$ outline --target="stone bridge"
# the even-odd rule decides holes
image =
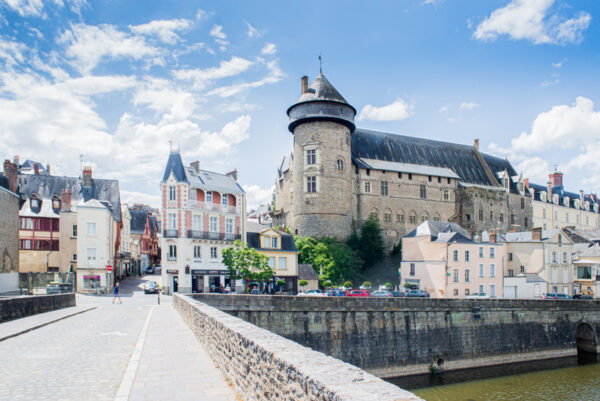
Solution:
[[[425,373],[433,369],[451,370],[576,355],[579,351],[598,355],[600,351],[600,301],[475,299],[463,300],[384,298],[348,298],[195,294],[193,298],[251,323],[318,351],[354,365],[380,377]]]

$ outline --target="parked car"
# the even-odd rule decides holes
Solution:
[[[148,281],[144,286],[144,293],[147,294],[154,294],[158,293],[159,289],[159,287],[157,283],[153,281]]]
[[[322,290],[316,289],[318,290],[310,290],[306,292],[302,292],[297,295],[299,296],[327,296],[327,294]]]
[[[373,297],[393,297],[393,296],[390,291],[384,290],[378,290],[371,293],[372,298]]]
[[[425,290],[413,289],[406,293],[406,297],[418,297],[429,298],[430,296],[430,294],[426,291]]]
[[[60,285],[58,282],[51,282],[46,285],[46,294],[61,294]]]
[[[148,266],[145,271],[146,274],[154,274],[155,272],[155,267],[153,266]]]
[[[576,294],[571,298],[575,299],[582,300],[593,300],[593,297],[590,296],[586,294],[578,293],[580,294]]]
[[[393,297],[405,297],[405,293],[400,291],[392,291],[390,292],[392,296]]]
[[[353,290],[349,292],[348,291],[347,296],[352,297],[369,297],[371,296],[367,290]]]
[[[251,295],[260,295],[260,290],[257,288],[253,288],[250,292]]]
[[[327,296],[340,297],[346,296],[346,292],[340,289],[333,289],[326,292],[326,294]]]
[[[568,294],[558,293],[547,293],[545,297],[545,299],[550,299],[557,300],[555,299],[561,300],[568,299],[572,299]]]
[[[491,297],[487,294],[482,292],[480,293],[473,293],[469,295],[466,296],[466,298],[477,298],[482,299],[489,298]]]
[[[157,274],[161,274],[161,269],[162,269],[160,265],[156,265],[154,268],[154,272]]]

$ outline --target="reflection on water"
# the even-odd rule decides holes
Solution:
[[[600,364],[592,363],[590,359],[578,359],[574,357],[546,361],[502,366],[490,368],[474,369],[457,372],[447,372],[440,375],[438,379],[431,380],[421,377],[397,378],[389,380],[395,384],[412,391],[427,401],[461,401],[518,400],[528,401],[539,400],[571,400],[575,401],[592,400],[600,400]],[[424,386],[433,386],[417,390],[413,389]]]

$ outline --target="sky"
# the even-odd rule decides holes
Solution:
[[[286,109],[300,96],[300,78],[307,74],[311,82],[319,72],[318,55],[322,56],[322,72],[357,111],[357,127],[470,145],[478,137],[481,151],[509,159],[518,172],[543,185],[554,167],[563,172],[566,190],[600,192],[600,2],[593,0],[463,0],[317,1],[288,2],[270,1],[50,0],[0,0],[0,157],[18,156],[51,165],[52,175],[79,176],[82,163],[93,167],[94,177],[119,179],[123,203],[141,202],[159,207],[159,186],[171,146],[180,149],[185,164],[199,159],[202,169],[224,173],[237,168],[250,208],[271,200],[278,164],[292,150],[293,138],[287,127]]]

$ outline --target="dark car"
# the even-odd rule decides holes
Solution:
[[[405,297],[405,293],[404,292],[396,291],[392,291],[389,293],[393,296],[391,297]]]
[[[147,294],[154,294],[158,293],[159,289],[158,285],[156,282],[150,281],[146,283],[144,287],[144,293]]]
[[[568,294],[558,293],[547,293],[545,297],[545,299],[560,300],[568,299],[572,299]]]
[[[576,294],[572,297],[573,299],[584,300],[593,300],[593,297],[590,296],[586,294],[583,294],[579,293],[581,294]]]
[[[349,297],[369,297],[371,296],[367,290],[353,290],[347,293],[348,298]]]
[[[406,297],[418,297],[429,298],[430,296],[430,295],[427,291],[423,290],[413,289],[415,290],[410,290],[406,295]]]

